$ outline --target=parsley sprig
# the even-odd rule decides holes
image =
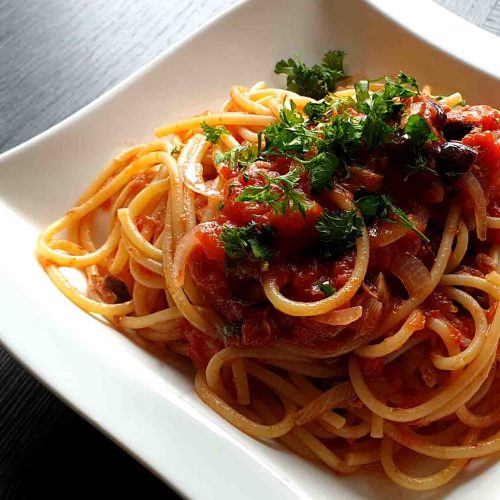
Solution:
[[[302,161],[302,164],[310,176],[311,186],[311,190],[313,194],[320,194],[325,189],[332,187],[332,179],[339,166],[339,160],[335,155],[328,152],[321,152],[309,160]]]
[[[409,117],[404,128],[404,134],[412,140],[412,153],[413,161],[406,166],[408,170],[408,174],[407,178],[412,175],[423,171],[427,171],[435,175],[437,175],[436,171],[428,167],[427,156],[424,146],[429,141],[434,141],[439,139],[434,133],[425,119],[416,114]]]
[[[238,168],[245,169],[259,158],[258,148],[254,146],[238,146],[224,153],[216,153],[214,160],[217,165],[226,161],[230,169],[234,170]]]
[[[347,77],[343,66],[344,62],[345,52],[336,50],[338,51],[328,51],[323,57],[321,64],[316,64],[311,67],[306,66],[302,60],[298,57],[281,60],[277,63],[274,70],[276,74],[283,74],[287,75],[287,88],[302,95],[308,96],[316,99],[320,99],[336,89],[336,83],[341,80]]]
[[[321,252],[324,256],[329,257],[335,256],[352,247],[359,236],[361,236],[364,226],[363,218],[359,216],[355,210],[345,210],[334,212],[325,211],[319,218],[315,226],[318,233],[321,244]]]
[[[394,130],[386,121],[389,119],[396,119],[402,110],[403,106],[401,99],[418,95],[419,91],[418,84],[414,78],[400,72],[395,79],[386,77],[384,80],[384,85],[383,89],[377,92],[369,92],[369,82],[381,80],[363,80],[356,82],[354,86],[356,95],[356,110],[366,115],[363,125],[362,136],[370,149],[377,147],[388,139]]]
[[[305,218],[307,207],[307,202],[304,193],[296,189],[300,179],[300,174],[297,168],[292,168],[288,173],[281,175],[272,177],[262,173],[258,173],[264,178],[266,182],[263,186],[246,186],[236,199],[236,201],[260,203],[270,205],[276,214],[284,215],[289,210],[294,211],[299,210]]]
[[[205,121],[200,125],[208,141],[216,145],[219,141],[222,134],[229,134],[229,132],[224,125],[215,126],[215,127],[211,126]]]
[[[349,108],[355,109],[356,104],[353,98],[349,96],[345,97],[341,97],[330,94],[320,101],[311,101],[304,106],[304,113],[309,117],[309,121],[317,123],[326,121],[333,116],[343,113]]]
[[[234,259],[239,259],[249,257],[259,261],[270,261],[274,254],[273,246],[277,237],[272,225],[264,225],[259,229],[255,222],[250,222],[246,227],[236,227],[225,225],[220,236],[227,257]]]
[[[398,207],[390,197],[386,195],[374,195],[361,196],[357,201],[357,205],[360,211],[366,218],[383,220],[395,223],[406,229],[414,232],[426,243],[430,242],[429,238],[417,228],[402,209]]]
[[[303,116],[297,111],[295,102],[291,99],[288,107],[284,106],[281,111],[277,122],[267,127],[264,131],[265,147],[260,151],[261,156],[270,156],[277,155],[297,158],[297,155],[302,155],[315,147],[320,139],[317,131],[313,129],[309,128]]]

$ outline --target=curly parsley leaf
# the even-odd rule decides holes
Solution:
[[[355,154],[359,149],[361,145],[361,140],[364,128],[364,120],[359,116],[354,116],[349,113],[341,113],[333,117],[330,122],[325,124],[322,129],[324,135],[325,149],[347,162],[351,162]]]
[[[322,121],[326,119],[330,115],[332,111],[332,107],[325,97],[323,101],[315,102],[311,101],[304,106],[304,113],[308,116],[310,121],[317,122]]]
[[[324,190],[332,187],[331,184],[332,177],[335,173],[339,164],[338,158],[333,154],[326,152],[321,152],[310,160],[304,161],[302,163],[307,173],[309,174],[311,182],[311,190],[313,194],[319,194]]]
[[[214,160],[216,164],[227,162],[229,168],[233,170],[239,168],[245,169],[246,168],[257,160],[258,156],[258,149],[254,146],[238,146],[224,153],[216,153]]]
[[[366,115],[364,122],[362,137],[364,138],[369,148],[372,149],[387,141],[394,131],[392,127],[387,124],[387,119],[396,119],[402,110],[403,106],[401,99],[418,95],[419,91],[417,82],[414,78],[403,73],[399,73],[395,79],[386,77],[384,80],[384,86],[382,90],[375,92],[370,92],[369,87],[371,81],[363,80],[355,83],[356,103],[356,110]]]
[[[276,214],[284,215],[288,210],[301,212],[304,217],[307,209],[307,201],[304,194],[296,189],[300,179],[300,174],[297,168],[293,168],[288,173],[273,177],[263,174],[259,174],[268,182],[262,186],[246,186],[235,201],[241,201],[261,203],[266,204],[271,206]],[[280,189],[272,189],[273,187]]]
[[[400,73],[397,75],[395,84],[401,86],[405,86],[406,90],[408,91],[408,87],[410,87],[410,89],[409,90],[418,94],[419,92],[419,87],[417,81],[414,77],[408,75],[402,72],[398,72]]]
[[[425,119],[415,113],[409,117],[403,131],[412,141],[413,160],[410,164],[406,166],[409,172],[407,178],[411,175],[425,171],[427,171],[435,175],[437,175],[436,171],[428,167],[427,156],[424,146],[429,141],[434,141],[439,139],[434,133]]]
[[[224,226],[220,238],[226,254],[228,258],[237,259],[250,257],[260,261],[269,261],[274,255],[273,245],[277,237],[272,225],[263,225],[259,230],[255,222],[251,222],[246,227],[240,227]]]
[[[263,133],[265,140],[265,145],[264,150],[260,153],[266,156],[278,155],[289,156],[300,155],[312,149],[318,141],[318,135],[316,131],[308,128],[302,115],[296,110],[296,106],[293,100],[290,103],[290,108],[283,107],[280,113],[279,121],[267,127]]]
[[[336,87],[337,82],[347,77],[343,67],[345,53],[342,51],[328,51],[324,56],[320,65],[316,64],[311,67],[306,66],[302,60],[297,57],[279,61],[276,65],[274,70],[276,74],[283,74],[287,75],[287,88],[302,95],[308,96],[315,99],[319,99],[334,91]]]
[[[356,99],[356,108],[359,112],[363,113],[367,116],[362,122],[362,127],[361,136],[366,142],[366,143],[371,150],[376,147],[386,140],[392,129],[385,121],[389,113],[387,100],[383,93],[374,93],[370,94],[369,90],[369,82],[365,80],[355,83]]]
[[[314,122],[316,123],[326,121],[334,115],[342,113],[349,108],[355,108],[356,103],[352,97],[339,97],[332,94],[327,96],[322,100],[317,102],[311,101],[304,106],[304,112],[308,117],[310,122]]]
[[[362,135],[370,149],[374,148],[385,142],[389,135],[393,130],[385,121],[387,110],[386,104],[383,98],[376,97],[373,101],[372,107],[365,120]]]
[[[213,127],[206,122],[205,121],[201,123],[201,127],[208,141],[216,145],[219,141],[222,134],[229,134],[229,132],[224,125]]]
[[[400,100],[403,98],[412,97],[419,94],[419,88],[416,79],[401,72],[393,79],[385,76],[384,86],[383,90],[378,93],[383,96],[387,103],[389,112],[393,114],[399,112],[401,108]]]
[[[415,114],[409,117],[406,124],[404,128],[404,133],[410,137],[414,143],[416,145],[420,147],[424,144],[429,140],[438,140],[437,136],[434,134],[426,120],[419,115]]]
[[[369,108],[363,108],[370,101],[369,83],[371,83],[367,80],[361,80],[354,83],[354,87],[355,91],[357,108],[361,110],[361,109],[365,109],[369,110]]]
[[[421,232],[413,223],[402,209],[397,206],[389,196],[385,195],[368,195],[357,200],[357,205],[360,211],[365,217],[393,222],[404,228],[414,232],[426,243],[430,242],[426,235]]]
[[[363,218],[358,215],[355,210],[344,210],[342,211],[332,212],[326,211],[321,215],[316,223],[315,227],[319,235],[319,239],[323,246],[323,254],[328,257],[336,255],[352,247],[357,239],[362,233],[364,226]]]

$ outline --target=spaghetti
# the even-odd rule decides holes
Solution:
[[[251,87],[233,86],[222,110],[162,126],[155,131],[160,141],[128,149],[108,164],[69,212],[41,232],[36,254],[55,285],[82,310],[103,316],[142,345],[180,366],[196,368],[195,389],[202,400],[231,424],[257,439],[276,439],[306,459],[321,462],[342,475],[379,463],[393,482],[413,490],[435,489],[456,477],[472,458],[486,457],[500,450],[500,383],[497,370],[500,329],[500,273],[499,112],[487,106],[463,106],[460,93],[438,99],[420,91],[415,81],[402,73],[395,79],[373,82],[362,81],[320,100],[257,83]],[[421,477],[404,471],[395,463],[402,449],[417,456],[444,460],[443,469]],[[64,277],[66,267],[81,269],[87,277],[88,293],[81,292]],[[108,218],[107,237],[98,243],[95,229],[104,212]]]

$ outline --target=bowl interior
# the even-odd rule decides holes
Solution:
[[[402,496],[400,489],[390,484],[379,472],[370,471],[341,481],[325,469],[302,460],[272,444],[257,442],[238,432],[198,401],[189,378],[149,355],[103,323],[83,313],[58,292],[38,266],[33,251],[38,230],[65,212],[105,163],[129,145],[153,140],[152,130],[160,124],[221,106],[232,84],[250,85],[260,79],[283,87],[285,81],[273,73],[274,64],[281,58],[299,53],[307,63],[319,60],[328,49],[343,49],[348,53],[347,66],[349,74],[374,78],[402,70],[431,85],[440,95],[460,90],[468,102],[500,103],[498,78],[461,61],[404,28],[399,22],[389,18],[368,2],[332,0],[278,0],[271,2],[259,0],[244,4],[167,53],[115,89],[49,131],[0,157],[0,219],[15,238],[0,246],[0,294],[6,296],[6,312],[0,320],[0,338],[19,359],[55,391],[160,475],[190,496],[204,499],[231,493],[241,498],[273,493],[279,496],[325,498],[334,492],[342,498]],[[449,494],[451,498],[470,491],[473,483],[484,491],[495,482],[493,469],[487,461],[480,477],[469,471],[439,495]],[[191,470],[199,470],[194,481]]]

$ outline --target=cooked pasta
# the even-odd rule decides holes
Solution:
[[[234,426],[257,439],[274,439],[309,460],[321,462],[342,475],[379,464],[393,482],[412,490],[434,489],[453,479],[473,458],[486,457],[500,451],[500,383],[497,372],[500,325],[500,188],[500,113],[489,106],[466,106],[459,93],[439,98],[419,91],[416,81],[405,74],[372,82],[361,81],[333,93],[335,80],[318,80],[317,71],[304,66],[317,80],[314,88],[288,73],[289,91],[257,83],[251,87],[233,86],[222,109],[157,127],[157,141],[131,148],[109,162],[69,212],[42,231],[36,248],[39,260],[56,286],[82,310],[106,317],[113,326],[179,364],[195,367],[194,387],[201,400]],[[422,477],[400,468],[397,457],[404,448],[417,460],[430,456],[444,461],[441,470]],[[88,290],[83,293],[67,279],[64,268],[79,268],[87,278]],[[99,239],[95,230],[106,215],[107,237]],[[333,51],[322,63],[333,72],[332,57],[343,58]]]

